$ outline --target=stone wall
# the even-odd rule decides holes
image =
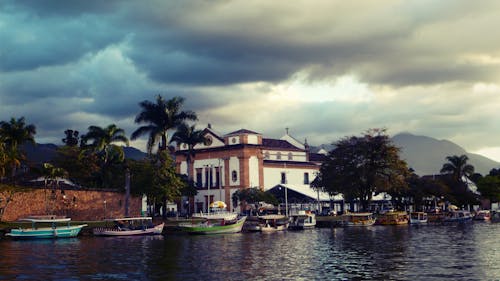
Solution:
[[[2,221],[15,221],[21,218],[32,215],[45,215],[49,214],[58,215],[64,215],[78,221],[88,221],[101,220],[105,218],[122,217],[125,215],[125,193],[121,192],[90,190],[57,190],[38,188],[24,188],[9,194],[4,191],[0,191],[0,206],[3,210]],[[131,196],[129,202],[129,216],[141,216],[142,198]],[[6,199],[10,196],[10,200]]]

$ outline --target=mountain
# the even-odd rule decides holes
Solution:
[[[34,145],[30,144],[26,144],[22,146],[26,154],[26,155],[30,162],[35,163],[42,163],[47,162],[53,159],[56,155],[58,146],[54,144],[40,144]],[[125,155],[125,158],[130,159],[137,160],[141,160],[145,158],[147,154],[133,147],[123,147]]]
[[[401,153],[400,157],[408,163],[409,167],[413,168],[416,174],[421,175],[439,174],[440,171],[444,163],[447,163],[446,158],[447,156],[460,155],[466,154],[469,159],[468,163],[474,166],[475,171],[483,175],[487,175],[491,169],[500,167],[500,163],[483,156],[477,154],[469,153],[464,149],[458,145],[448,140],[438,140],[430,137],[413,135],[408,133],[401,133],[392,137],[392,141],[396,146],[401,148]]]

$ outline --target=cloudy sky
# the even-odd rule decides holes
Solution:
[[[334,1],[266,1],[116,1],[89,0],[81,1],[5,0],[0,3],[0,121],[22,116],[37,127],[36,141],[40,143],[60,143],[65,129],[75,129],[85,133],[89,125],[106,126],[113,123],[126,130],[129,136],[138,126],[133,120],[140,111],[139,102],[154,99],[159,93],[166,98],[181,96],[186,99],[184,108],[195,111],[199,115],[198,129],[211,123],[215,130],[224,134],[242,128],[260,132],[266,137],[281,137],[288,126],[292,135],[313,145],[333,142],[344,136],[358,135],[367,129],[385,127],[390,135],[405,132],[453,141],[466,149],[500,161],[500,37],[494,32],[500,25],[500,1]],[[132,144],[145,151],[144,140]]]

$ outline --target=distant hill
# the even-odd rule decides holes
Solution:
[[[464,149],[458,145],[448,140],[438,140],[430,137],[413,135],[408,133],[403,133],[393,136],[392,139],[393,143],[402,149],[400,157],[406,161],[411,168],[413,168],[418,175],[424,175],[439,174],[443,164],[447,162],[445,157],[456,155],[467,155],[469,159],[468,163],[474,166],[475,171],[483,175],[488,174],[491,169],[500,167],[500,163],[483,156],[477,154],[469,153]]]
[[[469,157],[468,163],[474,166],[475,171],[483,175],[487,175],[492,168],[500,168],[500,163],[483,156],[477,154],[469,153],[464,149],[458,145],[448,140],[438,140],[430,137],[413,135],[408,133],[402,133],[394,136],[391,139],[396,146],[401,148],[401,153],[400,157],[408,163],[409,167],[413,168],[418,175],[426,175],[439,174],[443,164],[447,162],[445,157],[456,155],[460,156],[464,154]],[[316,152],[321,149],[329,151],[335,147],[329,144],[324,144],[316,147],[311,147],[312,152]]]
[[[22,147],[26,153],[26,155],[30,162],[35,163],[42,163],[47,162],[55,158],[58,146],[54,144],[37,144],[36,146],[31,144],[26,144]],[[123,147],[125,155],[125,158],[129,159],[138,160],[144,159],[147,155],[147,154],[133,147]]]

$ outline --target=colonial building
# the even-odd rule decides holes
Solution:
[[[206,138],[205,143],[194,146],[195,154],[189,166],[194,181],[199,193],[189,201],[188,212],[195,212],[206,211],[210,203],[219,200],[225,202],[230,210],[241,211],[239,205],[234,206],[231,199],[236,190],[257,187],[265,191],[279,185],[306,194],[311,194],[310,184],[315,179],[325,155],[310,152],[307,142],[302,143],[288,134],[288,129],[284,136],[279,139],[265,138],[259,133],[244,129],[221,135],[214,131],[209,124],[203,131]],[[188,164],[186,160],[188,145],[179,143],[175,154],[176,158],[177,171],[182,174],[188,174]]]

